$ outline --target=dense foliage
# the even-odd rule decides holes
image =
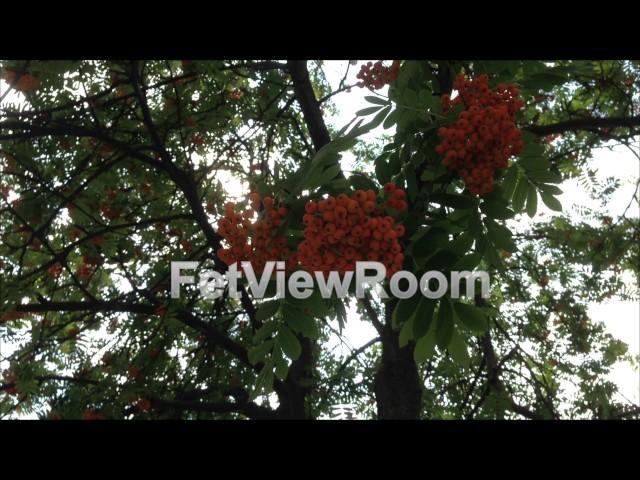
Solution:
[[[618,361],[632,361],[625,345],[588,318],[587,305],[613,296],[638,300],[622,276],[638,279],[639,219],[606,217],[596,211],[579,222],[565,214],[558,198],[564,180],[578,178],[593,197],[606,201],[620,185],[594,183],[589,165],[594,149],[616,142],[637,153],[640,128],[640,63],[628,61],[398,61],[364,65],[352,86],[343,81],[332,91],[321,62],[301,61],[1,61],[3,88],[0,92],[0,259],[2,271],[0,298],[0,415],[66,419],[175,418],[315,418],[332,415],[334,405],[350,404],[362,418],[640,418],[639,407],[621,401],[607,374]],[[349,271],[357,259],[372,259],[419,274],[432,270],[487,270],[491,276],[491,298],[381,299],[372,294],[361,300],[322,299],[316,291],[306,299],[278,298],[270,283],[268,299],[256,300],[243,285],[238,300],[226,293],[215,301],[203,299],[197,288],[184,287],[180,300],[169,296],[170,261],[193,260],[222,272],[237,260],[252,260],[260,268],[270,259],[288,261],[287,275],[297,268]],[[343,358],[329,348],[347,322],[369,321],[379,335]],[[360,88],[371,90],[356,120],[338,131],[329,126],[337,98]],[[344,170],[344,152],[357,155],[356,171]],[[363,141],[362,136],[380,127],[387,132],[374,141]],[[537,215],[540,203],[558,213],[544,220]],[[228,187],[237,183],[243,190],[239,196]],[[537,222],[518,222],[525,214]]]

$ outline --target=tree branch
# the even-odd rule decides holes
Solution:
[[[574,119],[547,125],[533,125],[525,126],[523,129],[537,135],[542,136],[561,133],[568,131],[590,130],[596,128],[634,127],[640,126],[640,115],[633,117],[621,117],[595,118],[591,117]]]
[[[307,60],[291,60],[287,62],[287,67],[292,78],[296,97],[299,103],[315,149],[318,150],[331,141],[330,136],[326,126],[311,84],[306,64]]]

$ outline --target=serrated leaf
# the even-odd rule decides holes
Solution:
[[[367,116],[372,114],[380,110],[381,106],[376,106],[374,107],[370,107],[362,109],[356,112],[356,116]]]
[[[313,339],[318,338],[319,334],[318,328],[314,319],[309,315],[287,303],[283,306],[284,320],[285,322],[294,332],[299,333],[308,338]]]
[[[481,211],[491,218],[498,219],[507,219],[511,218],[515,216],[515,212],[498,202],[494,201],[484,200],[480,205]]]
[[[427,360],[434,354],[436,342],[435,335],[432,329],[430,332],[420,338],[417,342],[414,351],[414,360],[418,366],[423,363]]]
[[[408,321],[404,323],[400,331],[399,338],[399,345],[401,348],[407,345],[413,338],[413,328],[415,317],[411,317]]]
[[[477,203],[477,200],[467,195],[457,194],[443,193],[441,194],[434,194],[429,197],[429,200],[438,204],[455,208],[464,209],[468,209],[476,207]]]
[[[468,251],[469,251],[474,242],[474,237],[470,234],[465,232],[460,234],[453,240],[449,244],[446,248],[451,251],[459,255],[464,255]]]
[[[256,311],[256,319],[262,322],[270,318],[276,314],[280,306],[280,302],[276,300],[271,300],[273,301],[268,301],[260,304]]]
[[[282,349],[283,353],[292,360],[296,360],[300,356],[302,349],[301,345],[299,341],[291,330],[285,325],[281,325],[278,331],[277,339],[279,344]]]
[[[512,197],[514,193],[519,177],[519,171],[516,165],[513,165],[507,169],[504,176],[502,180],[502,186],[504,193],[504,198],[509,201]]]
[[[562,178],[561,174],[552,170],[543,170],[539,171],[532,171],[527,173],[527,176],[533,181],[537,182],[550,183],[554,184],[562,182]]]
[[[419,339],[426,335],[430,328],[433,322],[433,314],[435,309],[436,301],[423,296],[420,300],[415,316],[413,318],[413,338]]]
[[[454,329],[447,349],[451,357],[455,362],[464,367],[468,367],[469,365],[470,359],[465,338],[455,329]]]
[[[537,192],[536,187],[530,186],[527,196],[527,203],[526,210],[529,217],[533,218],[537,211]]]
[[[281,348],[273,348],[272,358],[274,363],[274,373],[277,378],[283,381],[285,380],[288,374],[288,365],[285,359],[283,358]]]
[[[398,109],[396,108],[390,113],[384,121],[383,123],[383,127],[384,129],[388,129],[393,126],[397,122],[398,116]]]
[[[388,155],[380,155],[375,161],[375,168],[376,176],[380,184],[384,184],[390,181],[392,173],[389,163],[387,160]]]
[[[551,195],[561,195],[563,192],[560,188],[554,185],[546,184],[541,183],[537,185],[540,190],[550,194]]]
[[[460,302],[456,302],[454,305],[455,312],[458,319],[461,323],[475,333],[484,333],[488,327],[488,321],[483,311],[479,308],[473,305]]]
[[[529,183],[526,177],[521,176],[514,191],[512,199],[512,204],[514,211],[518,212],[522,212],[524,208],[525,203],[529,186]]]
[[[407,299],[400,299],[395,308],[392,315],[392,328],[395,330],[399,328],[401,324],[410,320],[415,315],[418,304],[422,295],[417,292],[415,295]]]
[[[445,350],[449,344],[454,329],[453,314],[450,302],[447,297],[440,299],[438,314],[436,322],[436,343],[441,350]]]
[[[562,205],[559,200],[547,191],[541,191],[540,194],[542,200],[546,206],[552,210],[557,211],[562,211]]]
[[[257,345],[267,339],[276,329],[278,324],[275,322],[270,322],[265,324],[257,330],[253,338],[253,342]]]
[[[250,363],[254,365],[264,360],[266,356],[271,350],[274,344],[274,340],[270,340],[249,349],[247,353],[248,359]]]
[[[452,268],[453,271],[471,271],[478,266],[482,259],[483,255],[480,253],[471,253],[463,257],[454,264]]]
[[[512,238],[512,234],[510,230],[489,218],[485,218],[484,223],[487,228],[487,234],[489,238],[495,246],[511,253],[515,252],[517,248]]]
[[[357,173],[353,173],[349,178],[349,182],[350,182],[354,189],[366,190],[371,189],[377,190],[377,186],[368,176],[361,174]]]
[[[365,100],[371,103],[378,105],[387,105],[391,102],[388,99],[382,98],[375,96],[364,96]]]
[[[406,171],[407,191],[409,195],[411,202],[414,202],[418,194],[418,185],[417,180],[414,169],[408,169]]]

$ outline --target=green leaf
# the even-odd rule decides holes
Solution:
[[[519,180],[513,194],[512,200],[512,204],[513,208],[516,212],[521,212],[524,208],[525,203],[529,186],[529,183],[526,177],[522,176]]]
[[[415,315],[418,304],[420,300],[423,296],[417,292],[414,296],[407,299],[400,299],[395,308],[392,315],[392,327],[395,331],[401,324],[410,320]]]
[[[552,210],[557,211],[562,211],[562,205],[559,200],[547,191],[541,191],[540,194],[542,200],[546,206]]]
[[[472,271],[479,264],[482,259],[483,255],[480,253],[471,253],[463,257],[454,264],[452,268],[453,271]]]
[[[422,364],[432,356],[435,350],[436,338],[432,329],[429,333],[421,337],[417,342],[414,351],[414,359],[417,365]]]
[[[440,303],[436,325],[436,343],[441,350],[445,350],[449,344],[454,329],[453,316],[453,311],[449,300],[447,297],[440,299]]]
[[[445,270],[458,259],[458,255],[446,249],[443,249],[436,252],[432,255],[424,262],[424,266],[426,270]]]
[[[261,344],[256,346],[249,349],[247,353],[248,359],[251,364],[254,365],[264,360],[266,356],[271,350],[274,344],[274,340],[268,340]]]
[[[268,393],[272,390],[273,386],[273,366],[270,361],[263,366],[255,381],[254,387],[249,396],[249,400],[252,401],[256,399],[262,392]]]
[[[512,238],[512,234],[510,230],[489,218],[485,218],[484,223],[487,228],[487,232],[489,239],[493,242],[495,246],[504,250],[512,253],[516,251],[517,247]]]
[[[260,328],[256,332],[253,338],[253,343],[258,344],[262,342],[268,338],[276,329],[278,325],[276,322],[270,322],[265,324]]]
[[[375,96],[364,96],[365,100],[371,103],[378,105],[387,105],[391,102],[388,99],[382,98]]]
[[[375,168],[376,176],[380,184],[384,184],[388,182],[393,174],[390,167],[388,160],[387,162],[388,155],[383,154],[375,160]]]
[[[478,250],[484,252],[484,257],[488,263],[496,267],[500,272],[505,273],[505,268],[504,263],[498,254],[495,247],[490,243],[486,236],[481,239],[477,241],[477,246]]]
[[[398,117],[398,109],[394,109],[388,116],[383,123],[383,127],[384,129],[388,129],[395,124],[396,124]]]
[[[415,316],[413,318],[413,338],[419,339],[426,335],[430,328],[433,322],[433,314],[435,309],[436,301],[423,296],[420,300]]]
[[[417,179],[415,174],[415,170],[411,169],[406,170],[407,190],[411,202],[414,202],[418,194],[418,186]]]
[[[366,190],[370,189],[377,190],[377,185],[367,176],[363,174],[358,173],[354,173],[349,177],[349,181],[354,189]]]
[[[383,122],[391,110],[392,106],[387,106],[380,111],[373,119],[373,120],[364,126],[362,127],[368,129],[364,133],[377,127]]]
[[[464,337],[454,329],[447,349],[453,360],[460,365],[464,367],[468,367],[470,362],[469,354],[467,349],[467,345]]]
[[[275,315],[279,309],[280,303],[278,300],[268,301],[260,304],[256,311],[256,319],[262,322]]]
[[[468,230],[477,240],[483,236],[483,228],[479,212],[476,210],[470,215],[468,223]]]
[[[474,237],[470,234],[465,232],[460,234],[453,240],[449,244],[446,248],[451,251],[459,255],[462,255],[469,251],[474,242]]]
[[[515,215],[514,211],[513,211],[500,203],[495,201],[484,200],[480,206],[481,211],[491,218],[498,219],[507,219],[511,218]]]
[[[549,161],[544,156],[544,147],[538,142],[537,138],[532,138],[528,141],[526,141],[525,146],[518,159],[518,164],[528,171],[544,170],[549,168]]]
[[[450,242],[449,235],[440,231],[428,231],[427,233],[422,235],[418,238],[416,238],[411,247],[411,253],[413,257],[428,257],[441,248],[446,248]]]
[[[275,376],[279,379],[283,381],[285,380],[288,374],[288,365],[285,359],[283,358],[281,348],[274,348],[272,355],[273,360],[275,368],[274,370]]]
[[[340,164],[336,164],[329,167],[323,171],[316,174],[311,178],[310,178],[305,186],[310,190],[314,189],[317,187],[325,185],[335,178],[340,174],[341,170]]]
[[[278,342],[281,347],[284,354],[292,360],[296,360],[300,356],[302,347],[299,341],[291,330],[285,325],[281,325],[279,329],[277,338]]]
[[[315,320],[309,315],[298,309],[286,303],[283,308],[284,318],[285,323],[293,330],[297,333],[300,333],[307,338],[314,339],[318,338],[320,334]]]
[[[530,186],[527,197],[527,205],[526,209],[528,216],[532,218],[535,216],[537,209],[537,192],[536,187]]]
[[[546,184],[541,183],[537,185],[539,189],[551,195],[561,195],[563,192],[560,188],[554,185]]]
[[[413,328],[415,317],[411,317],[408,321],[404,323],[400,331],[399,338],[399,345],[401,348],[407,345],[413,338],[413,334],[414,328]]]
[[[460,194],[443,193],[441,194],[434,194],[428,199],[431,201],[437,203],[441,205],[462,209],[468,209],[476,207],[477,203],[477,200],[469,196]]]
[[[536,182],[551,183],[562,183],[562,177],[560,173],[552,170],[542,170],[540,171],[536,171],[528,172],[527,175],[531,180]]]
[[[473,332],[478,333],[484,333],[488,327],[488,322],[482,310],[476,306],[460,302],[456,302],[454,305],[455,312],[459,321]]]
[[[380,110],[381,106],[376,106],[374,107],[370,107],[360,110],[356,112],[356,116],[367,116],[376,112]]]
[[[502,187],[504,191],[504,198],[509,201],[512,197],[518,181],[519,177],[519,171],[516,165],[513,165],[507,169],[504,176],[502,180]]]
[[[308,298],[304,299],[297,299],[292,297],[287,299],[287,303],[293,306],[304,313],[317,318],[325,318],[329,313],[329,308],[326,304],[324,299],[321,296],[318,290],[314,290]]]

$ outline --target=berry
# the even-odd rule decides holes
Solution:
[[[250,261],[255,272],[262,272],[267,261],[285,261],[288,270],[294,268],[297,261],[297,255],[288,248],[286,237],[274,234],[288,214],[288,209],[282,205],[278,205],[273,198],[268,196],[263,198],[256,192],[252,192],[249,196],[250,209],[237,213],[237,205],[229,201],[225,206],[225,215],[218,221],[218,232],[226,241],[228,247],[219,249],[216,253],[219,259],[227,265],[231,265],[238,262]],[[257,220],[252,220],[256,214],[258,212]]]
[[[148,399],[141,399],[137,401],[136,405],[137,409],[141,411],[142,412],[148,412],[151,408],[151,401]]]
[[[393,83],[397,77],[400,67],[400,61],[394,60],[391,66],[389,67],[384,66],[381,61],[375,63],[369,62],[365,65],[362,66],[360,71],[356,77],[362,81],[358,83],[359,88],[366,87],[372,90],[376,90],[381,88],[386,85]]]
[[[444,112],[459,104],[463,104],[465,108],[460,114],[458,120],[453,125],[439,128],[437,133],[442,142],[436,147],[436,152],[443,156],[442,165],[457,172],[473,195],[479,196],[493,191],[493,175],[495,170],[506,168],[510,156],[519,154],[523,150],[522,132],[516,127],[515,118],[517,111],[524,107],[524,102],[520,99],[518,90],[515,86],[501,84],[491,91],[488,85],[488,77],[484,74],[473,80],[465,80],[464,75],[458,75],[454,82],[454,87],[460,94],[452,100],[448,95],[442,95],[442,104]]]
[[[305,225],[304,234],[305,240],[298,246],[298,253],[301,266],[310,271],[321,271],[327,273],[331,271],[345,272],[354,270],[356,261],[382,261],[386,265],[388,278],[402,268],[404,257],[398,239],[404,235],[404,227],[397,225],[392,217],[384,216],[384,205],[377,205],[375,192],[358,190],[351,195],[341,194],[336,198],[331,196],[318,202],[309,201],[305,208],[306,213],[303,219]],[[392,183],[385,187],[386,192],[391,195],[399,189]]]

